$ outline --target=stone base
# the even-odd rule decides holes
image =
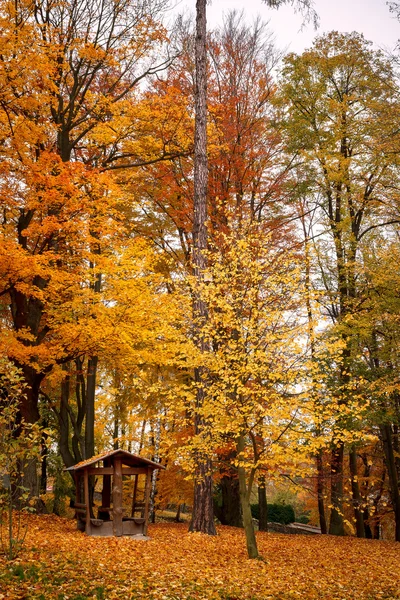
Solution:
[[[103,521],[100,519],[91,519],[88,532],[86,528],[86,524],[81,520],[78,520],[78,529],[82,531],[86,531],[87,534],[91,536],[102,537],[110,537],[114,536],[113,521]],[[145,520],[143,519],[128,518],[123,520],[122,525],[122,535],[125,536],[134,537],[138,539],[150,539],[144,535],[145,525]]]

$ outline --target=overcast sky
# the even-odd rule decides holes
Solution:
[[[287,47],[289,51],[300,52],[311,45],[315,36],[333,30],[344,32],[358,31],[364,34],[365,38],[371,41],[378,47],[388,50],[393,50],[400,35],[400,24],[390,13],[385,0],[314,0],[314,5],[320,19],[320,27],[316,32],[311,24],[307,25],[300,31],[303,19],[299,14],[295,14],[292,7],[286,5],[278,10],[271,10],[260,0],[213,0],[207,8],[209,28],[217,25],[222,22],[223,15],[231,9],[244,10],[245,18],[250,22],[259,14],[264,21],[269,21],[269,25],[275,36],[277,48],[283,49]],[[181,0],[179,5],[185,12],[195,6],[195,0]]]

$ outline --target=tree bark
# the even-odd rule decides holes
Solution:
[[[262,475],[259,477],[258,492],[259,516],[259,531],[268,531],[268,511],[266,491],[265,482],[265,477],[266,476]]]
[[[380,430],[381,438],[384,450],[385,461],[388,474],[392,504],[395,518],[395,540],[400,542],[400,501],[399,478],[396,466],[396,460],[393,445],[391,428],[389,424],[380,425]]]
[[[195,102],[194,176],[193,254],[193,267],[194,275],[198,282],[202,282],[204,275],[204,270],[207,265],[205,251],[207,247],[207,196],[208,174],[207,151],[207,79],[206,68],[207,64],[206,55],[206,0],[196,0],[196,34],[195,53],[196,75]],[[195,477],[193,512],[189,530],[202,532],[212,535],[216,534],[213,509],[213,489],[211,460],[206,456],[198,456]],[[207,320],[207,309],[197,290],[194,296],[193,308],[194,324],[194,336],[201,351],[206,352],[208,348],[201,331]],[[195,379],[197,386],[197,396],[196,401],[198,411],[203,404],[205,398],[206,378],[205,370],[201,367],[195,369]],[[195,419],[195,435],[201,434],[205,425],[197,412]]]
[[[214,509],[217,517],[221,524],[236,527],[243,527],[240,499],[239,484],[237,473],[233,469],[223,475],[218,486],[221,496],[221,503],[214,502]]]
[[[340,442],[337,447],[332,450],[331,461],[331,505],[332,505],[329,529],[329,534],[333,535],[344,536],[343,501],[343,470],[344,448],[343,442]]]
[[[327,534],[327,525],[325,513],[324,502],[324,480],[323,461],[322,450],[319,450],[316,455],[317,465],[317,489],[318,509],[321,534]]]
[[[196,472],[197,479],[195,480],[194,499],[193,510],[191,522],[189,527],[189,531],[193,531],[205,533],[211,535],[216,535],[213,508],[213,485],[211,471],[211,461],[208,459],[203,459],[198,465]]]
[[[177,523],[181,523],[181,517],[180,519],[181,511],[182,504],[178,504],[176,515],[174,521]]]
[[[366,537],[362,504],[362,498],[358,481],[357,455],[355,446],[352,446],[349,453],[349,460],[351,480],[351,484],[353,504],[356,523],[356,527],[357,537],[362,538]]]
[[[87,388],[86,409],[85,432],[85,458],[87,459],[94,456],[94,433],[95,411],[95,398],[96,380],[98,357],[95,356],[88,359],[87,374]]]
[[[245,532],[248,556],[250,559],[259,558],[258,550],[252,517],[250,503],[250,497],[251,489],[248,489],[246,481],[246,474],[245,469],[239,462],[238,470],[239,486],[244,528]],[[237,448],[237,455],[240,457],[244,450],[245,446],[244,434],[241,434],[238,439]]]
[[[40,494],[46,494],[47,488],[47,468],[48,448],[47,444],[48,434],[42,431],[42,439],[41,460],[42,458],[41,465],[40,490]],[[44,423],[44,427],[47,427],[47,423]]]

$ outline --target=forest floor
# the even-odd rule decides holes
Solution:
[[[256,537],[264,560],[247,560],[243,530],[227,527],[218,527],[218,537],[187,533],[187,525],[160,523],[150,527],[148,541],[125,538],[91,538],[76,530],[74,521],[51,516],[31,516],[27,517],[29,526],[24,548],[16,560],[7,562],[0,556],[0,600],[209,600],[286,600],[290,599],[361,600],[400,599],[400,544],[388,542],[326,536],[285,535],[259,532]]]

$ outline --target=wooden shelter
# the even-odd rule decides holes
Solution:
[[[74,506],[77,516],[78,528],[93,536],[147,536],[151,482],[153,470],[165,468],[157,463],[123,450],[114,450],[93,457],[66,469],[73,474],[76,486],[76,501]],[[90,508],[90,480],[93,477],[103,476],[103,485],[101,495],[101,505],[98,509],[98,518],[94,518]],[[127,515],[123,505],[123,485],[129,475],[134,477],[130,515]],[[138,502],[139,476],[145,477],[143,500]],[[135,515],[139,510],[140,516]]]

